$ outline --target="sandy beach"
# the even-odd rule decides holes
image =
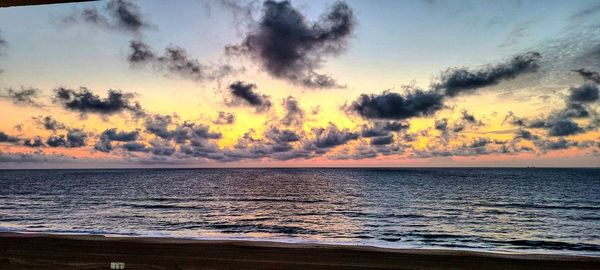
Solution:
[[[276,243],[272,242],[191,240],[163,238],[112,237],[85,235],[63,235],[0,233],[0,269],[110,269],[110,262],[124,262],[126,269],[600,269],[600,258],[576,256],[505,254],[445,250],[399,249],[388,249],[371,247]]]

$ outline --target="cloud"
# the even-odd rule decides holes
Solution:
[[[11,100],[14,104],[19,105],[25,105],[37,107],[42,107],[42,105],[35,100],[38,96],[39,98],[40,90],[32,87],[25,87],[21,86],[20,89],[8,88],[5,94],[0,95],[0,97],[5,98]]]
[[[394,137],[391,133],[390,135],[378,137],[375,137],[370,141],[371,145],[386,145],[390,144],[394,142]]]
[[[356,24],[356,19],[352,10],[346,3],[339,1],[334,3],[329,10],[314,22],[308,22],[305,16],[292,6],[289,1],[279,2],[268,0],[263,3],[263,13],[253,30],[247,33],[241,44],[226,47],[227,54],[247,55],[259,61],[267,72],[277,78],[284,79],[296,84],[311,88],[323,88],[340,87],[333,78],[316,72],[322,65],[327,57],[339,55],[345,51]]]
[[[173,139],[179,143],[197,138],[198,139],[218,139],[222,138],[222,134],[217,132],[210,132],[210,127],[206,125],[201,124],[197,124],[189,122],[184,122],[184,123],[176,127],[173,133]]]
[[[65,147],[70,148],[83,147],[87,145],[88,134],[81,129],[69,129],[66,135],[66,140],[64,135],[52,135],[47,138],[46,143],[49,146],[54,148],[57,147]]]
[[[591,17],[595,14],[599,12],[600,12],[600,4],[592,4],[594,5],[587,6],[582,9],[579,11],[573,14],[569,17],[570,20],[576,22],[580,22],[587,19]]]
[[[282,130],[275,127],[271,127],[265,134],[265,137],[272,140],[277,143],[287,143],[300,141],[301,138],[300,135],[293,131],[294,130],[284,129]]]
[[[72,129],[68,131],[67,136],[67,141],[66,146],[69,147],[82,147],[87,145],[86,141],[88,136],[83,130],[79,129]]]
[[[568,102],[576,102],[587,103],[594,102],[599,100],[599,92],[598,85],[595,83],[588,82],[576,87],[572,87],[569,89],[570,93],[568,97]]]
[[[466,122],[474,124],[478,123],[474,115],[470,114],[468,111],[464,110],[462,111],[461,112],[462,115],[461,119]]]
[[[548,133],[549,136],[564,136],[573,135],[582,132],[583,130],[578,124],[569,119],[557,119],[547,123]]]
[[[213,121],[214,124],[219,125],[233,124],[234,123],[236,119],[235,114],[227,112],[220,111],[218,114],[217,118]]]
[[[477,148],[484,147],[492,142],[489,138],[481,137],[482,138],[477,138],[472,141],[468,146],[468,147],[473,148]]]
[[[472,71],[465,68],[455,68],[449,69],[442,73],[440,82],[433,83],[431,89],[425,90],[412,87],[405,87],[406,92],[403,94],[387,91],[380,94],[361,94],[359,98],[344,108],[348,111],[356,113],[364,118],[371,119],[395,119],[400,120],[415,117],[429,116],[444,108],[445,99],[455,96],[461,92],[471,92],[478,88],[496,84],[501,80],[513,78],[521,74],[537,70],[540,53],[530,52],[513,57],[509,62],[486,66],[481,69]],[[470,122],[475,120],[473,116],[463,111],[463,120]]]
[[[348,129],[340,129],[331,122],[327,128],[316,128],[312,130],[316,138],[311,143],[318,148],[329,148],[344,144],[349,141],[358,139],[360,137],[358,133],[352,132]]]
[[[262,112],[267,111],[271,108],[272,104],[270,98],[270,96],[261,94],[257,92],[255,92],[256,86],[255,84],[241,82],[240,80],[229,85],[230,94],[232,95],[232,99],[225,103],[229,106],[237,106],[243,104],[249,105],[255,108],[257,112]]]
[[[582,76],[585,80],[588,80],[596,83],[600,83],[600,73],[598,72],[585,69],[575,69],[577,70],[572,70]]]
[[[175,123],[173,117],[166,115],[157,115],[159,114],[146,118],[145,123],[146,131],[157,136],[158,137],[167,141],[172,139],[178,143],[184,143],[189,141],[211,139],[220,139],[223,134],[216,132],[211,132],[208,125],[192,123],[187,121],[180,124]],[[170,129],[170,126],[174,126],[174,129]]]
[[[552,113],[555,115],[550,117],[561,118],[586,118],[590,116],[590,113],[586,107],[580,103],[568,102],[565,107],[565,108],[561,110],[557,110]]]
[[[139,136],[139,132],[138,130],[130,131],[119,131],[115,128],[110,128],[112,129],[107,129],[101,133],[100,137],[108,140],[115,141],[128,142],[137,140]]]
[[[539,128],[548,130],[548,136],[565,136],[574,135],[580,133],[584,131],[577,123],[568,118],[560,117],[553,118],[552,116],[546,119],[537,119],[527,122],[526,126],[530,128]]]
[[[440,132],[446,133],[448,129],[448,120],[447,118],[443,118],[443,119],[436,120],[434,124],[434,128],[437,130],[442,131]]]
[[[536,52],[529,52],[514,57],[509,61],[505,63],[490,65],[478,70],[471,70],[464,68],[450,68],[443,72],[439,83],[434,84],[435,89],[444,90],[445,96],[453,97],[463,92],[469,92],[479,88],[497,84],[502,80],[514,78],[522,74],[535,71],[539,68],[538,61],[542,56]]]
[[[300,107],[298,102],[293,96],[288,96],[283,102],[283,106],[286,112],[285,116],[281,121],[283,125],[287,126],[294,125],[298,125],[298,126],[302,125],[304,117],[304,111]]]
[[[65,129],[65,125],[62,123],[58,121],[51,116],[46,116],[44,117],[41,116],[37,117],[33,117],[34,120],[45,129],[48,130],[55,132],[62,129]]]
[[[110,140],[99,140],[94,146],[94,150],[95,150],[107,153],[112,151],[113,148],[112,143]]]
[[[146,145],[140,142],[125,142],[121,147],[126,150],[132,152],[148,152],[149,150],[146,146]]]
[[[514,137],[514,139],[519,139],[532,140],[536,140],[540,138],[529,131],[524,129],[518,129],[515,134]]]
[[[124,93],[119,90],[108,90],[108,94],[107,98],[101,98],[90,90],[88,88],[82,87],[76,90],[60,87],[54,90],[55,92],[54,99],[56,103],[60,103],[65,109],[81,113],[83,115],[90,113],[96,113],[104,115],[108,115],[122,112],[123,111],[130,111],[136,116],[140,116],[144,113],[139,103],[131,101],[136,94],[130,93]]]
[[[31,147],[40,147],[44,146],[44,145],[41,138],[38,136],[33,137],[35,138],[29,139],[24,139],[24,146]]]
[[[4,132],[0,131],[0,142],[3,142],[16,143],[20,141],[20,138],[15,136],[9,135]]]
[[[2,33],[0,30],[0,55],[2,55],[6,54],[6,51],[8,47],[8,42],[2,37]]]
[[[173,122],[173,118],[167,115],[163,115],[155,114],[157,115],[150,116],[145,119],[145,124],[146,131],[159,137],[164,139],[168,139],[172,137],[172,132],[168,128]]]
[[[405,123],[397,121],[377,121],[369,125],[363,125],[361,131],[361,136],[365,138],[384,136],[389,136],[391,132],[399,132],[403,130],[407,130],[410,127],[408,123]]]
[[[130,52],[128,58],[129,63],[135,66],[148,66],[158,71],[164,72],[167,75],[172,74],[187,79],[200,82],[203,81],[217,80],[237,72],[231,65],[203,65],[197,60],[189,57],[185,49],[177,46],[170,46],[166,48],[163,55],[158,55],[147,45],[141,41],[132,40],[130,43]]]
[[[355,101],[345,108],[358,114],[364,118],[371,119],[395,119],[400,120],[420,116],[428,116],[443,108],[443,102],[444,96],[435,91],[427,91],[416,89],[408,92],[403,95],[402,94],[386,91],[379,95],[373,94],[363,94]]]
[[[538,140],[534,141],[534,144],[543,152],[545,152],[549,150],[560,150],[569,148],[578,145],[578,142],[569,140],[562,138],[557,139],[559,140]]]
[[[171,156],[176,153],[176,149],[170,142],[161,140],[154,140],[150,142],[151,146],[149,150],[152,154],[160,156]]]
[[[46,143],[48,146],[53,147],[65,147],[67,143],[64,135],[51,135],[51,136],[47,138]]]
[[[150,23],[145,20],[138,5],[132,1],[126,0],[110,0],[101,11],[92,6],[79,11],[70,15],[63,19],[64,22],[70,24],[85,23],[106,29],[117,30],[136,34],[140,34],[142,30],[150,27]]]

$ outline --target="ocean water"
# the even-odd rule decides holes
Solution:
[[[142,170],[46,170],[0,171],[0,231],[68,233],[143,236],[160,236],[205,239],[239,239],[368,245],[395,248],[427,248],[472,249],[502,252],[561,253],[600,256],[600,169],[439,169],[218,169]]]

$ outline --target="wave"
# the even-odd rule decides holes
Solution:
[[[585,206],[575,205],[544,205],[540,204],[520,203],[476,203],[475,206],[486,207],[514,208],[525,209],[553,209],[576,210],[600,210],[600,206],[593,206],[589,205]]]
[[[513,245],[514,247],[542,249],[557,250],[585,251],[600,252],[600,245],[589,244],[579,243],[572,243],[556,241],[532,240],[511,240],[509,241],[494,241],[495,243]]]

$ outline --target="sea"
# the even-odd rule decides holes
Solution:
[[[600,169],[500,168],[455,168],[363,169],[315,168],[254,169],[109,169],[61,170],[0,170],[0,231],[7,232],[70,234],[96,234],[116,236],[172,237],[190,239],[217,239],[353,245],[399,248],[477,250],[506,253],[570,254],[600,257]]]

